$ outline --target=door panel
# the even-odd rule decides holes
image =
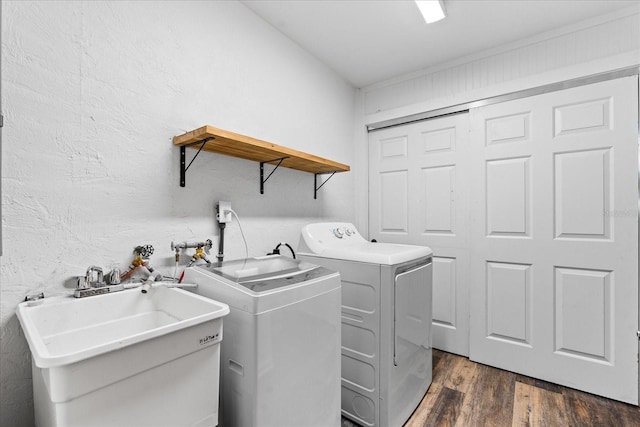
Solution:
[[[487,161],[486,168],[486,196],[487,234],[492,236],[507,235],[523,237],[529,236],[530,230],[531,201],[529,157],[520,157]]]
[[[385,232],[407,233],[408,225],[408,174],[406,170],[398,170],[385,172],[380,174],[380,187],[381,199],[386,201],[380,207],[380,220],[381,224],[380,228]]]
[[[425,202],[425,208],[422,227],[423,233],[437,233],[454,234],[455,213],[452,195],[455,191],[455,166],[451,165],[422,168],[422,185],[425,190],[424,198]],[[426,201],[435,201],[435,203],[429,203]]]
[[[487,262],[486,280],[487,296],[487,336],[494,339],[510,341],[517,344],[530,345],[531,337],[531,314],[532,310],[531,291],[531,265]]]
[[[611,148],[554,154],[555,191],[555,238],[587,238],[610,239],[611,217],[608,218],[602,214],[610,210],[611,197],[610,192],[611,184]]]
[[[557,319],[555,327],[555,340],[554,351],[571,355],[576,355],[606,362],[612,362],[612,344],[613,332],[611,304],[612,300],[612,271],[596,271],[572,268],[555,268],[556,298],[555,315]],[[584,334],[582,330],[588,330],[590,334]]]
[[[381,241],[429,246],[434,251],[433,266],[434,283],[433,296],[433,347],[458,354],[468,355],[468,287],[466,278],[468,262],[468,177],[467,173],[468,153],[468,114],[462,114],[373,132],[369,135],[370,155],[370,220],[369,237]]]
[[[471,216],[470,235],[474,256],[471,260],[471,304],[470,358],[476,361],[630,403],[638,404],[637,328],[638,324],[638,123],[637,77],[629,77],[483,107],[471,111],[471,173]]]

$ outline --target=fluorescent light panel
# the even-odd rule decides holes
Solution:
[[[438,21],[446,17],[446,13],[443,4],[441,0],[414,0],[420,10],[425,20],[428,24]]]

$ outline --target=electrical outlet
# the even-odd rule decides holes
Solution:
[[[232,220],[231,206],[230,202],[224,201],[220,201],[216,203],[216,218],[219,223],[224,223],[231,222]]]

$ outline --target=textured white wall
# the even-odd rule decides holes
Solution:
[[[187,188],[179,188],[179,150],[170,143],[173,136],[207,124],[258,138],[348,164],[353,161],[354,90],[348,84],[235,1],[109,1],[30,2],[3,0],[2,5],[2,101],[5,117],[2,153],[2,217],[4,254],[1,259],[0,346],[0,426],[32,426],[30,355],[14,311],[25,295],[43,291],[49,296],[71,291],[72,276],[82,275],[90,263],[105,266],[116,260],[124,269],[129,264],[133,247],[144,242],[156,246],[151,264],[165,274],[173,273],[170,241],[211,239],[218,245],[213,207],[216,200],[228,200],[240,217],[252,256],[263,255],[282,240],[297,246],[299,228],[307,222],[333,219],[354,220],[354,174],[336,174],[313,200],[313,175],[281,168],[267,181],[265,195],[259,195],[258,163],[202,152],[187,173]],[[244,247],[235,218],[225,236],[227,259],[244,257]],[[188,161],[196,151],[187,150]]]

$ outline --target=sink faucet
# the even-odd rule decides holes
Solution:
[[[74,295],[76,298],[80,298],[94,295],[98,295],[116,291],[123,290],[124,286],[120,283],[107,284],[104,279],[104,274],[102,268],[94,265],[88,268],[84,277],[78,277],[78,283]]]

